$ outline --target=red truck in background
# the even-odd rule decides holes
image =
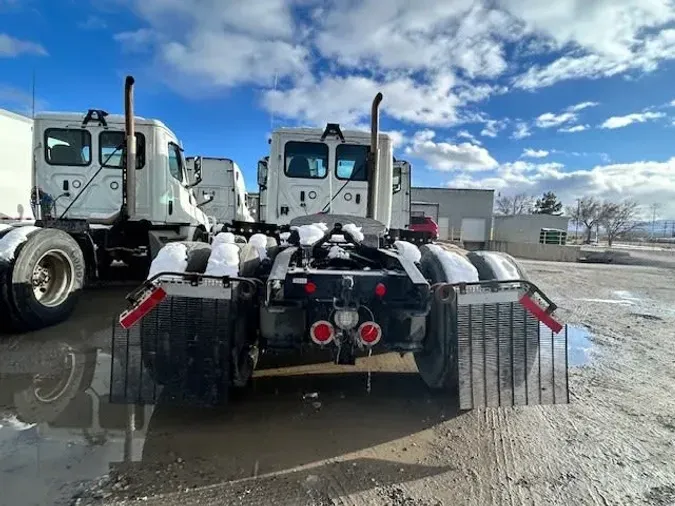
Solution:
[[[411,216],[409,229],[414,231],[418,231],[431,232],[433,235],[433,240],[438,238],[439,229],[437,223],[431,217],[425,216]]]

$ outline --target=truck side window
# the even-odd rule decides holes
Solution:
[[[107,168],[122,168],[123,160],[123,151],[122,146],[125,139],[125,133],[120,131],[106,131],[99,134],[99,163]],[[135,133],[136,139],[136,169],[140,169],[144,167],[146,158],[145,147],[145,138],[143,133]]]
[[[169,143],[168,148],[169,155],[168,157],[169,165],[169,169],[172,176],[179,181],[183,183],[183,168],[182,163],[181,150],[179,146],[173,143]]]
[[[370,146],[360,145],[356,145],[342,144],[337,146],[336,151],[336,177],[339,179],[350,179],[354,181],[368,181],[367,157]]]
[[[402,184],[401,177],[401,167],[399,166],[394,166],[393,169],[393,193],[395,194],[401,191]]]
[[[326,177],[327,173],[328,157],[328,147],[325,143],[304,142],[290,141],[285,144],[284,158],[285,160],[285,173],[287,177],[304,178],[313,178],[317,179]]]
[[[45,160],[49,165],[66,166],[88,166],[91,162],[91,153],[92,139],[89,131],[81,129],[71,129],[49,128],[45,130],[44,137]]]

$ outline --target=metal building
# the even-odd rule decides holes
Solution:
[[[439,226],[439,239],[462,241],[467,248],[480,247],[489,240],[492,221],[494,194],[494,190],[416,187],[412,187],[412,203],[411,214],[432,216]]]
[[[551,229],[561,230],[567,232],[570,217],[561,216],[555,216],[544,214],[533,214],[529,215],[518,215],[496,216],[494,218],[493,240],[497,241],[501,241],[523,243],[537,243],[541,242],[542,230]]]

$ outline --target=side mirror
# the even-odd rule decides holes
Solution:
[[[193,174],[194,178],[193,182],[188,185],[188,187],[193,187],[199,184],[203,180],[202,175],[202,156],[198,156],[194,158],[193,169]]]
[[[208,203],[212,202],[215,198],[215,192],[202,191],[202,198],[203,196],[204,200],[197,204],[197,207],[200,207]]]
[[[266,187],[268,171],[268,163],[264,160],[259,160],[257,168],[257,178],[258,186],[262,188]]]
[[[393,174],[393,194],[398,193],[401,189],[401,171],[400,167],[394,167]]]

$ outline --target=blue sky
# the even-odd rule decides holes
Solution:
[[[672,0],[454,0],[450,3],[428,0],[125,0],[0,0],[0,107],[23,112],[30,111],[32,74],[36,76],[36,103],[38,110],[82,111],[94,107],[121,113],[123,77],[130,73],[137,78],[136,109],[139,115],[161,119],[181,137],[188,154],[228,156],[243,166],[249,190],[255,190],[255,162],[267,152],[266,137],[275,126],[322,125],[331,120],[353,127],[366,127],[370,102],[377,91],[384,92],[382,125],[397,141],[397,155],[412,162],[414,184],[429,186],[488,187],[505,194],[556,191],[566,204],[585,194],[611,200],[635,199],[647,210],[651,203],[661,203],[661,218],[675,218],[674,100],[675,64],[675,7]]]

